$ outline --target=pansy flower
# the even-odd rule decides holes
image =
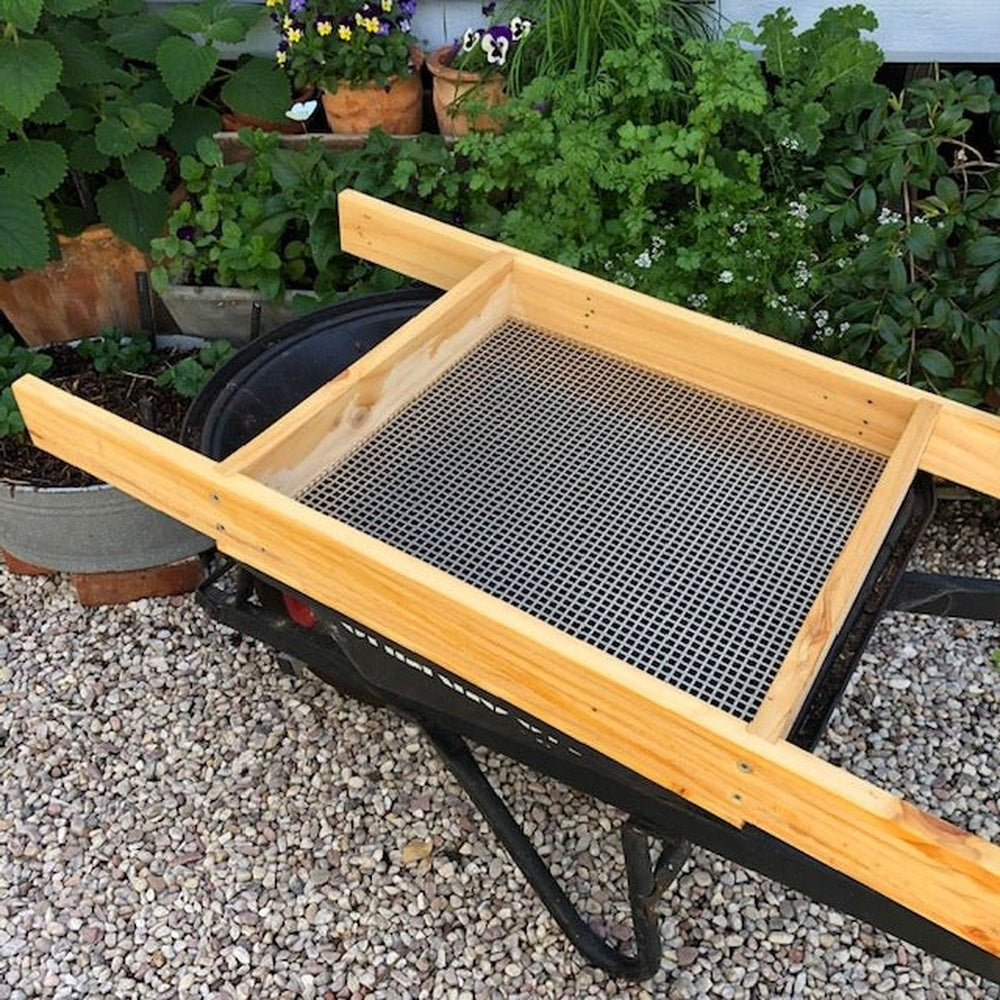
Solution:
[[[500,25],[488,29],[480,41],[480,45],[486,56],[487,62],[492,65],[502,67],[505,63],[512,39],[512,34],[510,28],[506,26]]]
[[[518,16],[514,16],[510,22],[510,26],[511,40],[515,42],[519,41],[529,33],[533,25],[529,19]]]
[[[471,28],[466,30],[463,36],[461,48],[462,52],[468,52],[472,51],[479,45],[484,33],[482,29],[476,28]]]

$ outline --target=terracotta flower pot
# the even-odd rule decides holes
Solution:
[[[105,226],[92,226],[76,237],[58,237],[62,257],[39,269],[27,271],[12,280],[0,280],[0,308],[26,344],[33,346],[76,339],[97,334],[103,327],[114,326],[133,331],[141,325],[135,273],[149,270],[149,261],[138,249],[117,237]]]
[[[489,109],[501,104],[506,98],[503,78],[498,75],[483,77],[479,74],[455,69],[450,65],[455,53],[453,46],[445,46],[428,55],[427,64],[433,80],[433,105],[441,134],[449,137],[465,135],[470,131],[498,131],[498,121],[486,110],[470,118],[463,108],[473,104],[486,105]]]
[[[322,92],[323,107],[331,131],[335,133],[362,134],[377,126],[394,135],[413,135],[420,132],[422,123],[423,89],[419,69],[406,77],[391,77],[387,86],[380,86],[373,82],[362,85],[354,85],[342,80],[336,90]]]

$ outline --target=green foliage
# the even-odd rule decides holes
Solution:
[[[457,181],[465,222],[477,231],[667,299],[811,347],[964,402],[1000,406],[1000,169],[981,141],[1000,117],[1000,100],[990,77],[941,72],[894,95],[876,79],[882,55],[862,34],[876,26],[873,14],[859,6],[827,10],[803,33],[785,8],[764,19],[757,35],[738,28],[721,39],[692,38],[683,43],[680,65],[646,42],[657,28],[640,5],[630,29],[638,47],[604,50],[597,71],[583,87],[570,80],[536,79],[506,106],[506,126],[499,135],[475,134],[460,139],[455,150],[466,169]],[[746,49],[747,40],[760,47],[761,63]]]
[[[451,156],[440,137],[427,135],[406,143],[375,130],[364,148],[333,155],[316,142],[295,150],[283,147],[277,134],[246,131],[239,133],[253,155],[243,162],[224,165],[220,148],[210,139],[199,144],[198,155],[182,158],[180,169],[190,197],[171,214],[167,235],[153,242],[154,267],[151,273],[153,288],[162,291],[172,281],[253,289],[272,300],[291,288],[315,291],[323,300],[370,286],[372,268],[341,252],[336,200],[338,191],[350,186],[410,207],[447,215],[458,198]],[[386,278],[378,278],[379,287],[385,287]]]
[[[176,394],[187,399],[193,399],[212,375],[233,354],[233,346],[226,340],[213,340],[205,344],[196,355],[191,355],[164,370],[156,379],[157,386],[170,386]]]
[[[94,370],[99,373],[116,372],[145,372],[151,365],[155,357],[155,349],[150,335],[145,332],[126,333],[116,328],[105,328],[98,336],[84,339],[79,344],[76,349],[79,355],[89,360]]]
[[[11,390],[12,383],[26,373],[42,377],[52,366],[52,358],[42,352],[29,349],[17,343],[11,335],[0,335],[0,438],[8,437],[19,438],[25,433],[25,425],[18,409]]]
[[[175,181],[170,169],[175,156],[190,151],[196,134],[211,134],[219,125],[218,109],[190,105],[203,100],[206,89],[236,81],[232,90],[242,110],[262,109],[266,115],[278,115],[290,96],[287,82],[268,60],[246,56],[232,69],[221,64],[218,43],[240,42],[261,12],[226,0],[208,0],[170,7],[160,15],[137,0],[0,0],[0,227],[6,236],[0,254],[0,270],[6,273],[41,266],[56,247],[55,233],[77,231],[90,222],[101,221],[143,250],[163,228],[168,210],[167,191]],[[251,99],[247,82],[252,83],[256,103]]]

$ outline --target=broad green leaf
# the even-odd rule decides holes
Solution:
[[[208,84],[214,73],[219,60],[218,52],[212,47],[201,45],[188,38],[175,36],[164,40],[158,47],[156,54],[156,65],[173,97],[180,102],[189,100]]]
[[[965,259],[971,266],[988,266],[1000,260],[1000,236],[986,235],[971,241],[965,248]]]
[[[954,366],[951,360],[940,351],[932,349],[923,349],[917,352],[917,358],[918,362],[925,372],[934,377],[947,379],[954,376]]]
[[[975,293],[977,297],[985,297],[992,294],[1000,284],[1000,260],[981,272],[977,279],[975,287]]]
[[[247,28],[239,18],[233,17],[226,17],[212,23],[208,36],[212,42],[227,43],[235,44],[243,41],[247,33]]]
[[[35,198],[43,198],[53,193],[61,184],[67,173],[67,156],[62,147],[54,141],[38,139],[27,139],[20,141],[10,142],[0,147],[0,165],[10,178],[28,194]]]
[[[889,278],[890,288],[895,292],[901,292],[905,289],[908,282],[905,266],[901,257],[892,257],[889,262]]]
[[[935,194],[949,207],[957,204],[961,199],[961,192],[959,186],[953,178],[945,176],[939,177],[935,185]]]
[[[837,188],[843,191],[850,191],[854,188],[854,183],[846,170],[842,167],[836,164],[832,164],[825,169],[824,175],[828,183]]]
[[[84,14],[91,11],[97,11],[103,5],[103,0],[45,0],[45,9],[57,17],[66,17],[76,14]]]
[[[56,41],[64,66],[62,79],[75,87],[91,84],[102,84],[114,81],[120,60],[117,55],[105,47],[99,39],[89,30],[80,30],[61,33]]]
[[[123,179],[109,182],[96,193],[96,200],[100,217],[116,234],[145,252],[149,251],[151,241],[164,229],[169,209],[168,195],[163,189],[148,193],[140,191]]]
[[[48,125],[59,124],[66,121],[71,111],[69,103],[59,90],[53,90],[45,97],[40,105],[29,117],[33,123]]]
[[[2,38],[0,42],[0,106],[19,120],[26,118],[39,107],[46,96],[57,87],[63,67],[63,63],[57,50],[50,42],[39,39],[26,39],[16,43],[12,39]]]
[[[158,19],[129,16],[103,19],[101,23],[107,34],[107,43],[111,48],[129,58],[152,63],[155,59],[156,50],[163,40],[171,35],[171,29]]]
[[[24,190],[15,183],[5,178],[0,178],[0,230],[3,234],[0,244],[0,271],[43,267],[48,257],[49,249],[49,236],[41,208],[35,200],[25,196]]]
[[[210,19],[200,5],[190,4],[178,4],[159,11],[159,16],[169,25],[178,31],[193,34],[203,33],[210,27]]]
[[[69,158],[70,166],[75,170],[85,173],[98,173],[107,169],[110,163],[109,157],[98,150],[93,133],[82,135],[74,141],[69,150]]]
[[[198,156],[204,163],[214,167],[222,167],[224,162],[222,150],[217,141],[212,136],[206,135],[198,139],[196,146],[196,151]]]
[[[275,120],[281,119],[291,103],[291,95],[289,77],[277,67],[273,60],[259,57],[253,57],[240,66],[226,81],[221,90],[222,101],[234,111]]]
[[[109,156],[127,156],[136,150],[139,145],[134,134],[120,118],[111,117],[104,119],[98,123],[94,131],[96,146],[99,151]]]
[[[906,240],[907,249],[919,259],[924,260],[928,259],[934,251],[936,244],[934,233],[931,227],[923,223],[914,224]]]
[[[166,134],[167,139],[172,147],[180,156],[194,154],[199,139],[218,131],[221,123],[219,114],[210,108],[187,105],[176,109],[174,123]]]
[[[152,192],[162,184],[165,174],[166,167],[163,159],[151,150],[141,149],[122,161],[122,168],[128,181],[135,187],[144,192]]]
[[[860,191],[858,198],[859,209],[864,217],[869,217],[874,215],[877,205],[877,196],[873,187],[869,184],[865,184]]]
[[[981,403],[983,398],[981,393],[971,389],[963,387],[952,387],[944,390],[943,395],[947,398],[971,406],[977,406]]]
[[[20,32],[31,33],[36,29],[43,7],[42,0],[0,0],[0,21],[9,23]]]

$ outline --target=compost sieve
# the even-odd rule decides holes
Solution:
[[[373,535],[745,720],[752,718],[885,464],[883,457],[519,322],[507,320],[349,454],[300,493],[299,501]]]

